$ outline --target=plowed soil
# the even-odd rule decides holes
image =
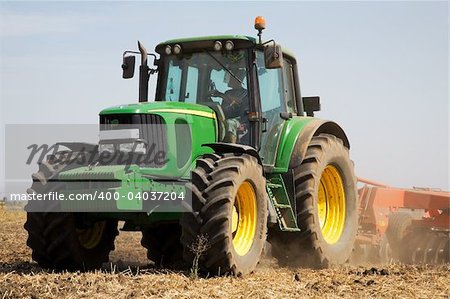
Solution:
[[[0,298],[141,298],[145,297],[164,298],[290,298],[313,297],[322,298],[345,297],[362,298],[450,298],[450,265],[431,266],[391,265],[378,265],[344,266],[321,270],[281,268],[273,261],[268,259],[252,274],[243,277],[191,278],[188,271],[171,271],[152,268],[148,263],[145,251],[140,245],[141,233],[121,232],[116,242],[116,249],[111,255],[111,263],[104,266],[102,270],[87,273],[75,272],[53,273],[40,268],[31,259],[31,251],[26,245],[27,234],[23,227],[26,216],[24,212],[9,212],[0,208]]]

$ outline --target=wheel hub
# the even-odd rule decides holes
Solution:
[[[95,248],[99,243],[102,237],[104,229],[106,225],[106,221],[99,221],[101,222],[96,222],[92,227],[85,229],[76,229],[76,234],[77,232],[78,239],[82,247],[89,249]]]
[[[236,195],[232,212],[231,230],[233,238],[232,243],[237,254],[242,256],[248,253],[253,243],[256,231],[257,219],[256,195],[253,187],[250,183],[246,181],[239,188]]]
[[[320,181],[318,196],[318,207],[317,211],[322,234],[326,242],[330,244],[335,244],[341,237],[345,223],[346,211],[346,202],[343,181],[337,168],[331,165],[328,165],[323,172]]]

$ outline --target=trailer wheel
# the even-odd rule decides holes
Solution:
[[[441,264],[450,262],[450,256],[449,251],[450,243],[449,236],[447,231],[434,231],[419,227],[411,227],[405,236],[402,241],[403,245],[403,249],[400,256],[403,263],[412,264]]]
[[[413,217],[410,213],[404,212],[397,212],[389,215],[388,220],[388,225],[385,234],[387,240],[391,249],[392,259],[397,261],[404,260],[404,256],[405,250],[403,240],[408,230],[411,225]]]
[[[49,202],[29,201],[26,207],[27,213],[27,220],[24,226],[28,233],[27,245],[32,249],[32,257],[41,267],[61,270],[66,269],[75,270],[73,269],[87,270],[101,267],[102,263],[109,261],[109,252],[114,249],[114,241],[118,233],[116,220],[105,220],[87,224],[80,221],[78,213],[55,212],[58,202]],[[53,163],[51,159],[40,164],[38,172],[32,175],[33,183],[28,192],[43,194],[61,189],[61,184],[47,182],[60,172],[74,166],[74,160],[60,159],[64,162]],[[43,212],[35,212],[38,210],[46,210]],[[75,154],[78,159],[82,156]]]
[[[389,264],[393,262],[394,260],[392,254],[392,250],[390,246],[390,245],[385,233],[381,239],[380,241],[379,250],[379,259],[381,263]]]
[[[267,228],[267,200],[265,188],[265,180],[261,166],[255,158],[246,154],[211,154],[197,160],[197,167],[192,173],[192,183],[188,186],[192,193],[192,202],[191,211],[183,214],[181,221],[182,231],[181,241],[184,248],[184,258],[190,265],[198,257],[200,268],[213,275],[230,274],[239,275],[251,272],[259,261],[266,238]],[[207,242],[203,252],[197,252],[195,246],[199,236],[206,238]]]
[[[147,249],[147,258],[155,263],[156,266],[161,267],[169,265],[173,265],[177,262],[182,260],[182,249],[180,241],[181,229],[178,223],[172,223],[168,224],[162,224],[156,227],[148,228],[143,230],[142,233],[141,245]]]
[[[348,149],[344,146],[342,140],[334,136],[326,134],[321,134],[313,138],[308,146],[306,154],[300,166],[294,169],[295,195],[297,215],[297,223],[301,231],[297,233],[283,233],[285,241],[294,242],[291,249],[283,251],[278,250],[281,254],[275,256],[283,263],[293,263],[309,267],[326,267],[333,264],[341,264],[348,261],[352,253],[357,230],[357,199],[356,180],[353,168],[353,164],[349,157]]]

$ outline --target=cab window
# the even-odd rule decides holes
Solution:
[[[188,79],[186,85],[186,93],[185,102],[194,103],[196,103],[197,99],[198,82],[198,78],[199,72],[198,68],[193,67],[189,66],[187,71],[187,75]]]
[[[258,66],[258,75],[262,112],[264,113],[271,112],[281,112],[283,100],[282,73],[281,69],[266,69],[264,66],[264,58],[262,54],[258,56],[257,64]]]
[[[296,102],[294,85],[293,66],[291,62],[288,59],[284,58],[283,64],[283,68],[282,73],[283,71],[284,92],[284,96],[286,101],[287,111],[287,112],[296,113]]]
[[[262,133],[261,138],[261,149],[260,154],[263,159],[264,165],[274,165],[275,161],[279,138],[285,120],[281,118],[280,113],[286,111],[284,102],[285,100],[285,91],[283,87],[283,68],[275,69],[265,69],[264,55],[263,52],[258,51],[256,52],[258,75],[258,80],[261,103],[262,115],[267,121],[267,131]]]

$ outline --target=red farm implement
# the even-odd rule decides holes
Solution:
[[[417,263],[436,264],[450,262],[450,193],[435,189],[425,188],[404,189],[391,187],[364,179],[358,179],[358,182],[364,184],[359,190],[359,231],[355,251],[355,259],[372,260],[377,259],[385,262],[394,261],[400,261],[406,263]]]

